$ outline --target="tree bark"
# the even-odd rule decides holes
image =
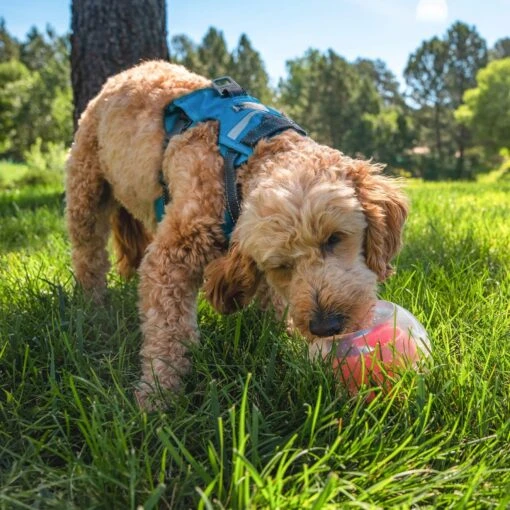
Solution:
[[[440,108],[439,103],[436,103],[434,107],[434,126],[436,142],[436,152],[439,163],[442,164],[443,158],[443,152],[441,134],[441,123]]]
[[[465,178],[465,150],[467,143],[466,144],[467,133],[465,127],[461,125],[459,128],[458,137],[458,155],[456,165],[456,179],[459,180]]]
[[[76,130],[79,117],[88,103],[100,90],[107,78],[144,60],[157,59],[168,59],[169,55],[167,43],[165,0],[72,0],[71,39],[71,75],[74,98],[74,126]]]

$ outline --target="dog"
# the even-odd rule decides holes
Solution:
[[[171,138],[166,148],[162,117],[165,107],[178,98],[211,86],[212,81],[166,61],[148,61],[110,78],[82,114],[66,166],[66,213],[75,277],[86,293],[99,302],[105,293],[109,258],[106,245],[111,232],[120,274],[127,277],[139,272],[139,310],[143,340],[141,351],[142,376],[136,395],[143,408],[155,405],[161,390],[177,391],[183,374],[189,369],[188,346],[199,341],[196,301],[202,286],[206,297],[220,313],[229,313],[248,305],[257,294],[269,299],[277,311],[285,310],[293,326],[308,343],[362,328],[370,319],[378,285],[392,273],[391,261],[400,248],[409,205],[398,180],[382,175],[382,165],[349,157],[290,128],[257,142],[249,159],[237,169],[236,184],[242,198],[239,217],[228,241],[223,228],[225,211],[224,158],[218,148],[218,121],[201,122]],[[153,204],[162,196],[161,174],[171,195],[162,220],[158,223]]]

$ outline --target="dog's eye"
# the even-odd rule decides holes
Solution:
[[[288,271],[292,270],[294,266],[293,265],[291,262],[286,262],[288,263],[283,263],[276,267],[274,269],[281,272]]]
[[[342,235],[339,233],[333,233],[321,246],[322,250],[326,252],[332,252],[337,245],[342,241]]]

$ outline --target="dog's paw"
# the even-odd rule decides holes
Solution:
[[[104,306],[108,304],[108,295],[106,286],[101,286],[101,287],[90,289],[86,292],[89,298],[95,305],[100,306]]]
[[[140,408],[148,412],[157,411],[163,411],[167,409],[175,396],[175,390],[168,388],[164,388],[155,384],[142,380],[138,382],[135,392],[135,398]]]
[[[164,408],[164,401],[161,392],[159,391],[150,384],[142,380],[137,384],[137,388],[135,391],[135,397],[138,404],[140,408],[148,412],[153,411],[160,410]]]
[[[107,304],[108,299],[108,295],[107,291],[106,282],[94,285],[86,287],[82,285],[76,288],[77,292],[81,294],[83,298],[91,303],[96,306],[103,306]]]

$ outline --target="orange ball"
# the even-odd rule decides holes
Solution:
[[[385,391],[390,390],[397,376],[402,369],[416,366],[421,359],[431,353],[431,344],[426,330],[413,314],[397,304],[379,299],[373,307],[365,329],[331,338],[319,339],[310,346],[310,356],[319,354],[325,359],[331,360],[336,374],[351,395],[357,394],[361,388],[379,386]],[[368,394],[368,399],[372,400],[375,396],[374,392]]]
[[[391,324],[383,323],[349,341],[349,346],[343,345],[339,351],[344,351],[333,358],[333,367],[351,395],[356,395],[362,386],[377,386],[382,387],[384,391],[389,391],[398,372],[406,367],[410,367],[418,361],[422,354],[411,334]],[[376,397],[373,391],[367,397],[369,401]]]

